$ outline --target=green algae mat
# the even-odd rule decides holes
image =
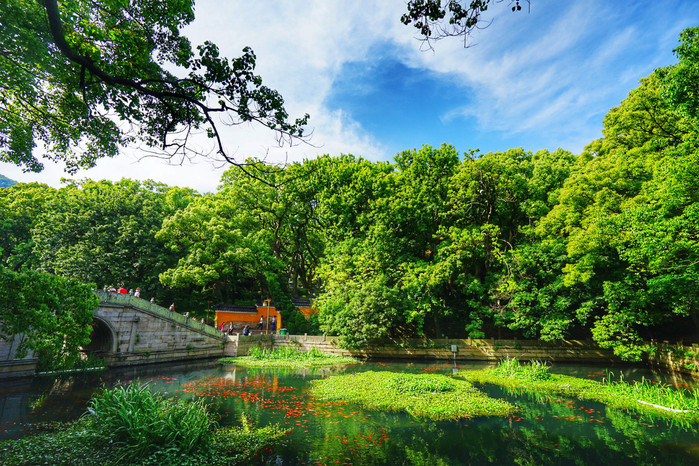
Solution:
[[[409,374],[384,371],[378,372],[369,371],[358,373],[339,375],[312,382],[311,395],[321,400],[354,403],[369,409],[392,411],[404,411],[416,417],[422,417],[438,420],[468,418],[479,416],[506,416],[518,410],[515,406],[505,401],[490,398],[475,388],[469,382],[452,378],[442,374]]]

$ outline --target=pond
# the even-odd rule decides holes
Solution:
[[[219,415],[221,424],[235,424],[243,412],[260,426],[275,422],[291,430],[267,460],[269,464],[290,465],[325,464],[422,464],[439,465],[462,464],[699,464],[699,429],[609,408],[601,404],[571,398],[536,396],[510,392],[496,386],[481,387],[489,396],[507,399],[524,409],[515,416],[466,419],[455,421],[432,421],[401,414],[370,411],[349,404],[320,402],[308,396],[308,387],[310,380],[353,371],[384,370],[449,374],[484,367],[480,365],[390,362],[371,362],[345,367],[291,371],[220,366],[214,362],[189,366],[163,366],[109,372],[98,376],[61,380],[38,378],[28,381],[0,383],[0,439],[17,438],[38,430],[47,422],[74,419],[85,411],[89,398],[97,388],[136,380],[149,383],[153,390],[184,399],[204,397]],[[595,366],[553,366],[551,371],[600,380],[607,371]],[[679,384],[694,382],[667,379],[642,368],[611,369],[618,375],[622,370],[626,380],[646,378]]]

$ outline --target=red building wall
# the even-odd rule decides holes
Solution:
[[[256,312],[242,312],[216,311],[215,320],[215,327],[218,328],[223,324],[231,322],[235,323],[248,324],[254,329],[262,317],[265,321],[269,317],[271,326],[271,318],[276,317],[276,327],[275,334],[282,326],[282,320],[281,316],[275,307],[256,306]],[[267,328],[267,324],[264,324],[263,329]]]

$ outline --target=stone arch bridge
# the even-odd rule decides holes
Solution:
[[[145,300],[128,295],[96,291],[100,304],[94,313],[93,328],[90,344],[84,348],[86,352],[92,352],[104,358],[108,366],[122,366],[218,357],[222,357],[228,337],[210,326],[179,314]]]

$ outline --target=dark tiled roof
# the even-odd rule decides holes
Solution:
[[[300,307],[311,307],[311,300],[308,298],[292,298],[292,302],[295,306]]]
[[[232,305],[220,303],[213,306],[214,311],[234,312],[256,313],[257,309],[255,305]]]

